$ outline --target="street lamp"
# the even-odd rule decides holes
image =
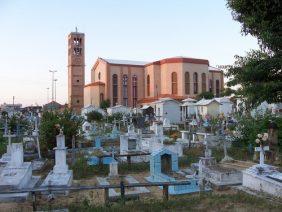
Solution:
[[[58,80],[59,79],[54,79],[55,87],[55,102],[56,100],[56,83]]]
[[[54,75],[56,71],[57,73],[57,70],[49,70],[50,73],[52,73],[52,101],[54,101]]]

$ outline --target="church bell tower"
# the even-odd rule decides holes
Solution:
[[[76,32],[71,32],[68,36],[68,104],[70,108],[79,113],[80,113],[84,105],[84,96],[85,74],[85,37],[84,33],[79,33],[76,28]]]

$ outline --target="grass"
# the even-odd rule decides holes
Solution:
[[[141,200],[126,202],[124,205],[120,203],[113,203],[108,206],[95,206],[90,204],[86,199],[79,204],[69,204],[69,210],[72,211],[113,211],[117,212],[120,211],[124,212],[137,211],[200,211],[282,211],[282,204],[275,204],[271,203],[264,199],[256,197],[240,192],[239,192],[235,194],[218,194],[188,195],[173,197],[169,201],[165,202],[158,200],[149,200],[139,201]]]
[[[141,162],[143,163],[129,164],[125,163],[119,164],[118,168],[119,174],[125,175],[126,174],[135,173],[139,173],[149,171],[150,167],[149,163]]]

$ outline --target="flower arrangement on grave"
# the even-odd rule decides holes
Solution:
[[[264,147],[262,146],[266,145],[266,143],[268,140],[268,133],[265,133],[261,134],[257,134],[257,139],[256,137],[255,141],[259,146]]]

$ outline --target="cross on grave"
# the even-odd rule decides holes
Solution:
[[[8,138],[8,141],[7,152],[10,156],[11,152],[11,139],[17,136],[13,134],[11,134],[10,130],[9,130],[8,134],[3,135],[3,137]]]
[[[264,164],[264,153],[265,151],[269,151],[269,146],[264,146],[263,148],[262,144],[260,147],[255,147],[255,151],[258,152],[260,152],[260,166],[263,166]]]
[[[35,136],[37,149],[39,159],[41,159],[41,154],[39,140],[39,131],[38,126],[37,119],[35,119],[35,128],[33,134],[34,138]]]

